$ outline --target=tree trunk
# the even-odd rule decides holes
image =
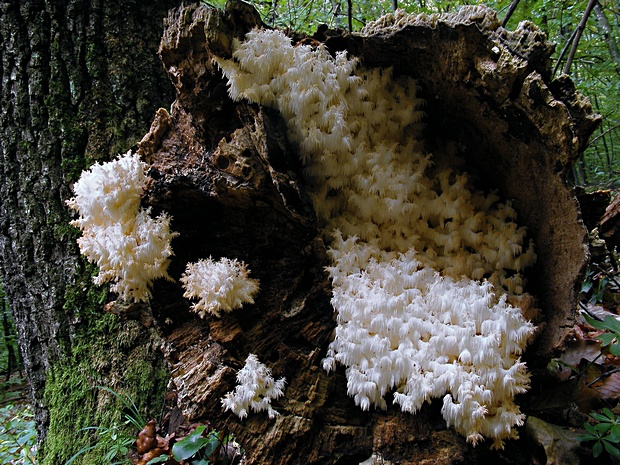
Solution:
[[[148,2],[115,0],[102,2],[93,0],[31,1],[8,0],[0,2],[0,181],[0,276],[12,310],[35,413],[39,439],[45,439],[52,421],[51,443],[39,455],[43,463],[61,463],[80,447],[80,442],[66,440],[80,428],[94,423],[96,394],[90,391],[96,384],[107,384],[123,389],[112,359],[129,354],[152,338],[148,331],[132,328],[139,333],[124,345],[118,343],[118,334],[105,334],[104,325],[121,330],[125,323],[116,325],[100,311],[106,292],[94,288],[91,279],[93,271],[79,256],[74,228],[68,225],[70,217],[64,201],[72,196],[70,189],[82,170],[98,160],[103,161],[125,151],[139,140],[157,108],[171,102],[171,91],[156,54],[165,13],[178,2],[170,0]],[[61,394],[55,393],[51,374],[57,382],[79,364],[87,369],[81,381],[68,380]],[[154,378],[150,387],[145,382],[143,400],[153,393]],[[72,397],[81,388],[83,397]]]
[[[620,51],[613,35],[611,26],[605,12],[598,1],[594,6],[597,21],[601,35],[606,43],[612,60],[614,63],[616,72],[620,77]]]
[[[170,114],[160,109],[139,150],[151,166],[147,203],[171,214],[175,231],[181,233],[173,243],[175,255],[170,267],[171,277],[179,279],[186,263],[210,256],[244,259],[262,286],[254,304],[218,318],[201,319],[191,313],[178,283],[164,283],[156,288],[152,306],[167,341],[165,357],[170,364],[179,407],[191,422],[210,422],[215,428],[228,428],[247,451],[249,464],[358,463],[376,453],[395,463],[505,463],[485,444],[472,448],[440,419],[438,401],[425,406],[414,416],[391,406],[385,411],[362,412],[347,395],[344,369],[329,375],[320,367],[335,324],[330,303],[330,283],[324,268],[329,261],[302,178],[297,149],[288,141],[285,121],[276,111],[243,101],[234,102],[227,96],[226,81],[213,63],[213,57],[230,57],[233,39],[240,39],[261,21],[252,9],[238,2],[229,2],[226,13],[191,7],[177,10],[169,18],[159,52],[178,93]],[[551,81],[550,58],[553,48],[539,31],[527,23],[514,32],[503,30],[491,9],[467,8],[454,15],[422,17],[384,34],[332,36],[325,44],[333,54],[342,49],[359,58],[365,67],[393,67],[395,74],[415,77],[425,98],[428,149],[440,153],[443,146],[457,147],[468,172],[476,172],[483,189],[497,189],[502,197],[511,199],[535,243],[539,260],[528,278],[541,310],[536,322],[540,327],[536,341],[524,354],[537,382],[544,378],[544,366],[559,349],[574,321],[577,298],[587,259],[586,234],[574,196],[564,181],[600,120],[567,77]],[[220,399],[235,386],[235,374],[249,353],[257,354],[278,376],[288,380],[284,398],[273,404],[281,414],[273,421],[258,413],[242,421],[222,409]],[[505,454],[514,463],[530,463],[521,443],[509,440]]]

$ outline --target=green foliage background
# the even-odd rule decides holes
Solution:
[[[590,99],[595,111],[603,115],[604,119],[600,130],[592,136],[590,145],[576,166],[573,175],[573,182],[592,190],[602,188],[620,189],[620,58],[610,51],[610,43],[620,44],[620,3],[612,0],[599,0],[600,10],[609,23],[609,29],[605,30],[595,9],[590,16],[569,72],[580,91]],[[248,0],[261,14],[265,23],[272,26],[311,33],[321,24],[327,24],[332,28],[348,28],[348,2],[344,0]],[[506,25],[506,29],[515,29],[520,21],[531,21],[547,34],[550,41],[557,45],[553,58],[555,66],[562,50],[579,24],[588,4],[588,0],[521,0]],[[512,0],[467,1],[457,0],[431,1],[427,0],[352,0],[352,26],[354,31],[361,29],[366,23],[394,10],[395,5],[409,13],[440,13],[453,11],[464,5],[484,4],[496,10],[500,19],[504,19]],[[212,0],[204,3],[214,7],[223,8],[226,0]],[[566,55],[557,67],[556,77],[563,71]]]

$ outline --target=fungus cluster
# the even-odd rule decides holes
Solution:
[[[421,137],[422,102],[416,95],[416,84],[410,77],[394,77],[390,69],[362,69],[342,51],[332,57],[324,47],[295,46],[279,31],[253,30],[243,42],[236,41],[232,60],[216,59],[228,81],[231,98],[244,99],[278,109],[287,121],[290,139],[297,144],[304,167],[305,179],[330,249],[333,299],[338,325],[323,366],[330,371],[338,362],[346,367],[348,391],[360,408],[385,407],[384,395],[394,390],[394,401],[403,411],[416,412],[425,401],[443,396],[443,417],[474,444],[485,435],[501,448],[503,439],[516,437],[515,425],[521,425],[523,418],[513,397],[528,387],[528,375],[519,358],[534,328],[523,315],[519,305],[528,301],[521,272],[536,260],[532,243],[526,243],[525,228],[516,226],[516,210],[493,194],[485,194],[473,189],[467,175],[433,164],[432,155],[423,152]]]
[[[83,173],[73,187],[75,196],[67,202],[68,206],[79,213],[79,218],[70,223],[83,231],[78,241],[81,253],[98,266],[100,271],[94,282],[99,285],[112,280],[111,290],[125,300],[148,301],[151,295],[150,288],[153,280],[160,278],[171,279],[166,271],[172,254],[170,240],[178,234],[169,231],[170,217],[163,213],[155,219],[150,217],[150,209],[140,208],[140,201],[146,181],[145,170],[146,164],[140,160],[138,155],[129,152],[113,161],[94,165]],[[220,317],[220,309],[229,312],[242,307],[243,303],[254,303],[253,297],[259,290],[258,281],[248,277],[249,270],[243,262],[224,258],[217,262],[209,259],[188,264],[181,280],[185,290],[184,297],[200,299],[190,307],[203,319],[208,313]]]
[[[210,258],[187,264],[186,271],[180,278],[185,290],[184,297],[189,298],[199,298],[198,302],[192,304],[192,310],[197,313],[200,317],[205,318],[209,313],[219,318],[221,310],[229,312],[235,309],[241,308],[244,303],[254,303],[253,297],[258,291],[259,287],[258,280],[248,278],[249,272],[245,264],[234,259],[223,258],[216,262]]]
[[[67,201],[67,205],[78,212],[79,218],[70,223],[83,231],[78,241],[81,253],[98,266],[100,271],[93,281],[98,285],[112,280],[111,290],[125,300],[148,301],[151,295],[150,288],[152,281],[159,278],[168,278],[167,269],[172,252],[170,241],[175,235],[169,228],[170,218],[164,213],[152,219],[149,209],[140,208],[140,201],[146,181],[144,170],[146,164],[141,162],[138,155],[129,152],[113,161],[101,164],[95,163],[88,171],[84,171],[73,187],[75,196]]]
[[[100,271],[94,280],[96,285],[112,281],[111,290],[119,294],[121,299],[132,301],[148,301],[151,296],[150,288],[153,280],[161,277],[171,279],[166,270],[173,252],[170,243],[175,234],[169,230],[170,217],[163,214],[154,219],[150,217],[150,209],[140,208],[140,202],[146,181],[145,170],[146,164],[140,160],[138,155],[129,152],[113,161],[101,164],[97,163],[83,173],[73,187],[75,196],[66,202],[69,207],[78,212],[79,218],[70,223],[83,231],[78,241],[81,253],[98,266]],[[249,271],[244,263],[233,259],[223,258],[216,262],[211,258],[188,264],[180,280],[185,290],[184,297],[198,299],[191,309],[204,319],[209,314],[219,317],[221,311],[230,312],[246,303],[254,303],[253,299],[259,288],[258,280],[248,278]],[[271,419],[278,413],[270,406],[271,399],[282,396],[285,382],[284,378],[274,382],[269,370],[251,353],[243,369],[237,375],[239,386],[222,400],[222,405],[242,418],[246,416],[250,408],[256,411],[266,410]]]
[[[257,356],[253,354],[249,354],[242,369],[237,374],[237,380],[238,384],[234,391],[228,393],[221,399],[222,405],[225,410],[230,410],[242,419],[247,416],[250,409],[256,412],[266,411],[270,419],[280,414],[271,407],[271,400],[276,399],[283,395],[284,386],[286,382],[285,377],[275,381],[271,375],[271,371],[262,363],[258,360]]]

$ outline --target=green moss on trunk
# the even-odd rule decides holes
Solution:
[[[90,315],[88,328],[80,328],[74,336],[71,352],[54,362],[52,369],[48,372],[44,396],[45,402],[51,413],[48,435],[40,454],[40,464],[57,465],[66,461],[80,450],[94,446],[88,453],[83,454],[74,463],[109,465],[104,457],[115,444],[110,439],[97,434],[96,430],[83,428],[94,427],[108,428],[115,425],[126,429],[132,435],[139,433],[130,425],[126,425],[123,415],[124,406],[120,400],[100,387],[107,387],[121,395],[126,395],[133,400],[145,419],[156,418],[161,414],[169,374],[158,355],[159,339],[155,331],[145,328],[135,321],[122,321],[115,315],[98,312]]]

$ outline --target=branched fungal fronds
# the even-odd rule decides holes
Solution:
[[[244,303],[254,303],[254,297],[259,289],[258,280],[248,278],[249,271],[243,262],[223,258],[216,262],[210,258],[187,264],[186,270],[181,279],[185,290],[184,297],[200,299],[191,306],[193,311],[203,318],[210,314],[219,317],[221,311],[230,312],[235,309],[241,308]]]

